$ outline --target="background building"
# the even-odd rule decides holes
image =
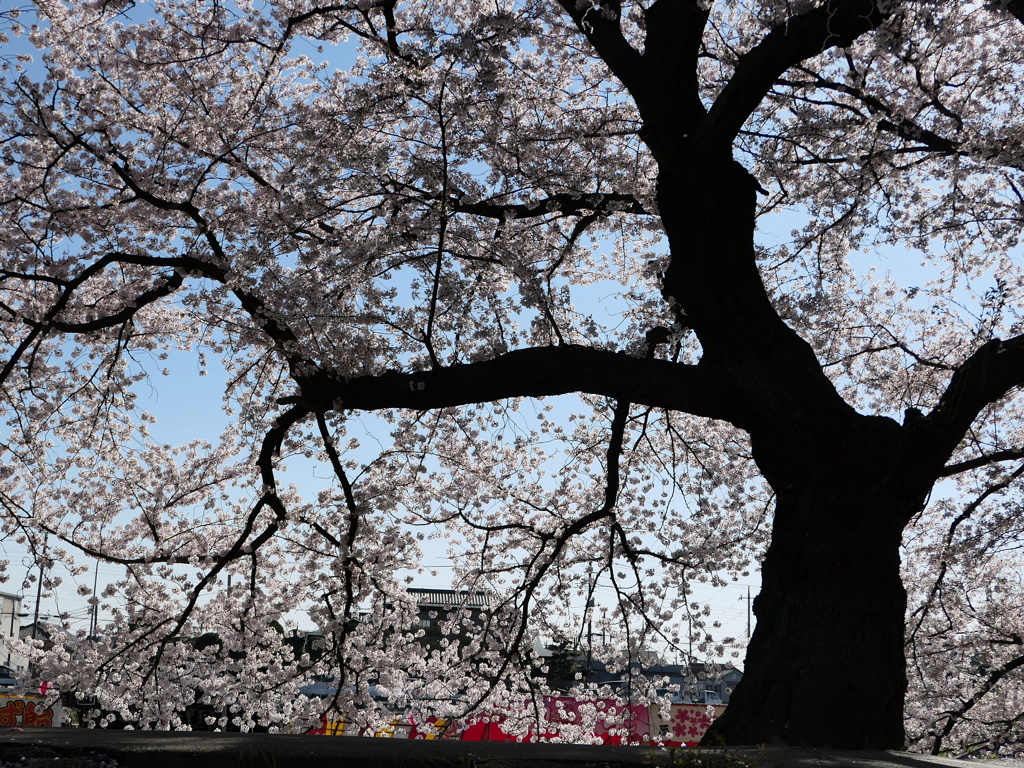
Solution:
[[[22,597],[0,591],[0,663],[19,671],[25,668],[27,661],[24,657],[13,653],[9,643],[10,639],[20,637],[22,613]]]

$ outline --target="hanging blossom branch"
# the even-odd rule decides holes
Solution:
[[[966,505],[959,515],[951,521],[942,542],[941,549],[943,556],[928,595],[924,602],[913,611],[912,616],[917,614],[918,620],[908,636],[908,644],[913,644],[937,596],[940,592],[949,567],[948,553],[958,528],[975,514],[988,499],[1000,493],[1024,475],[1024,463],[1000,481],[988,487],[974,499]]]
[[[251,510],[241,530],[235,535],[233,543],[225,552],[217,554],[215,561],[189,592],[185,605],[173,619],[167,618],[153,625],[129,641],[130,648],[144,647],[148,638],[156,638],[155,648],[149,656],[142,679],[142,684],[146,684],[158,673],[161,659],[170,645],[180,641],[181,633],[197,607],[199,599],[208,586],[212,584],[223,569],[232,562],[244,557],[255,558],[260,547],[272,539],[287,516],[287,510],[277,494],[273,464],[288,430],[308,414],[303,408],[295,407],[280,417],[265,437],[258,460],[264,487],[263,492]],[[261,513],[268,508],[274,512],[274,518],[257,536],[252,536]],[[100,559],[115,562],[126,562],[94,548],[84,548],[72,540],[67,542]],[[173,563],[181,558],[153,556],[140,562],[162,562]],[[122,657],[123,653],[115,653],[97,667],[103,669]]]
[[[572,522],[556,535],[548,532],[538,532],[542,542],[526,565],[525,572],[534,574],[520,587],[520,593],[516,599],[520,617],[516,631],[510,643],[510,648],[519,649],[527,629],[527,622],[533,597],[541,585],[545,576],[570,541],[596,523],[613,517],[621,483],[620,465],[624,436],[631,404],[627,401],[619,401],[614,407],[606,459],[604,501],[600,508]],[[493,676],[491,686],[466,706],[465,711],[472,712],[480,706],[493,688],[494,683],[501,678],[512,662],[512,655],[505,654],[498,669]],[[552,546],[549,553],[548,542]]]
[[[941,730],[935,735],[930,752],[934,755],[942,754],[944,741],[958,724],[994,687],[999,682],[1017,669],[1024,668],[1024,653],[1008,661],[990,672],[983,682],[968,699],[961,704],[957,709],[947,713],[948,717]],[[1024,638],[1016,637],[1011,641],[1016,645],[1024,645]]]
[[[353,569],[359,567],[360,563],[355,555],[355,544],[361,521],[361,511],[356,500],[354,490],[343,465],[323,414],[317,412],[316,418],[320,435],[332,469],[342,488],[348,515],[344,541],[339,540],[327,532],[316,522],[313,527],[335,545],[344,556],[342,568],[345,577],[344,586],[344,601],[342,610],[340,647],[344,645],[350,631],[351,622],[356,605],[356,597],[352,579]],[[338,691],[346,684],[346,664],[340,664],[340,677]]]

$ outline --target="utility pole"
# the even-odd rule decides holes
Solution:
[[[592,610],[594,607],[594,603],[593,599],[588,599],[586,609],[587,609],[588,629],[588,654],[587,675],[588,683],[593,671],[593,655],[592,638],[593,634],[592,629]]]
[[[751,635],[751,601],[750,588],[748,584],[747,589],[747,638],[749,642]]]
[[[34,641],[37,637],[41,596],[44,578],[45,564],[45,559],[48,541],[48,534],[45,534],[42,553],[43,557],[38,559],[39,569],[40,569],[33,623],[32,634],[31,636]]]
[[[746,636],[749,642],[751,635],[751,601],[752,601],[749,584],[747,587],[747,593],[745,597],[741,595],[738,599],[747,601],[747,627]]]
[[[10,667],[11,657],[10,640],[13,640],[14,636],[14,626],[16,610],[14,599],[12,596],[11,601],[11,614],[9,635],[9,639],[7,643],[7,654],[6,665]]]
[[[97,557],[94,573],[94,582],[92,594],[93,601],[89,635],[91,637],[95,637],[98,626],[98,598],[96,594],[98,583],[98,576],[99,560]]]
[[[688,587],[688,583],[685,579],[685,572],[683,573],[684,579],[682,588],[687,620],[688,649],[687,666],[688,673],[692,669],[693,659],[693,641],[692,618],[691,610],[689,600]]]

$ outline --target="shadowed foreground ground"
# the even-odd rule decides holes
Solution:
[[[1007,760],[963,761],[897,752],[812,750],[787,748],[673,751],[656,748],[442,741],[436,742],[348,737],[327,737],[256,734],[174,733],[53,728],[24,731],[0,731],[0,768],[272,768],[333,766],[383,768],[617,768],[621,766],[677,766],[681,768],[929,768],[984,765],[1002,768],[1024,768],[1024,761]]]

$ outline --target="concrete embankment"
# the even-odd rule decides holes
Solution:
[[[46,728],[22,731],[0,731],[0,768],[287,768],[350,767],[385,768],[615,768],[631,766],[659,766],[683,768],[940,768],[968,768],[982,763],[989,768],[1024,768],[1024,761],[1007,760],[963,761],[898,752],[819,750],[787,748],[738,748],[726,750],[666,750],[657,748],[412,740],[255,734],[181,733]]]

